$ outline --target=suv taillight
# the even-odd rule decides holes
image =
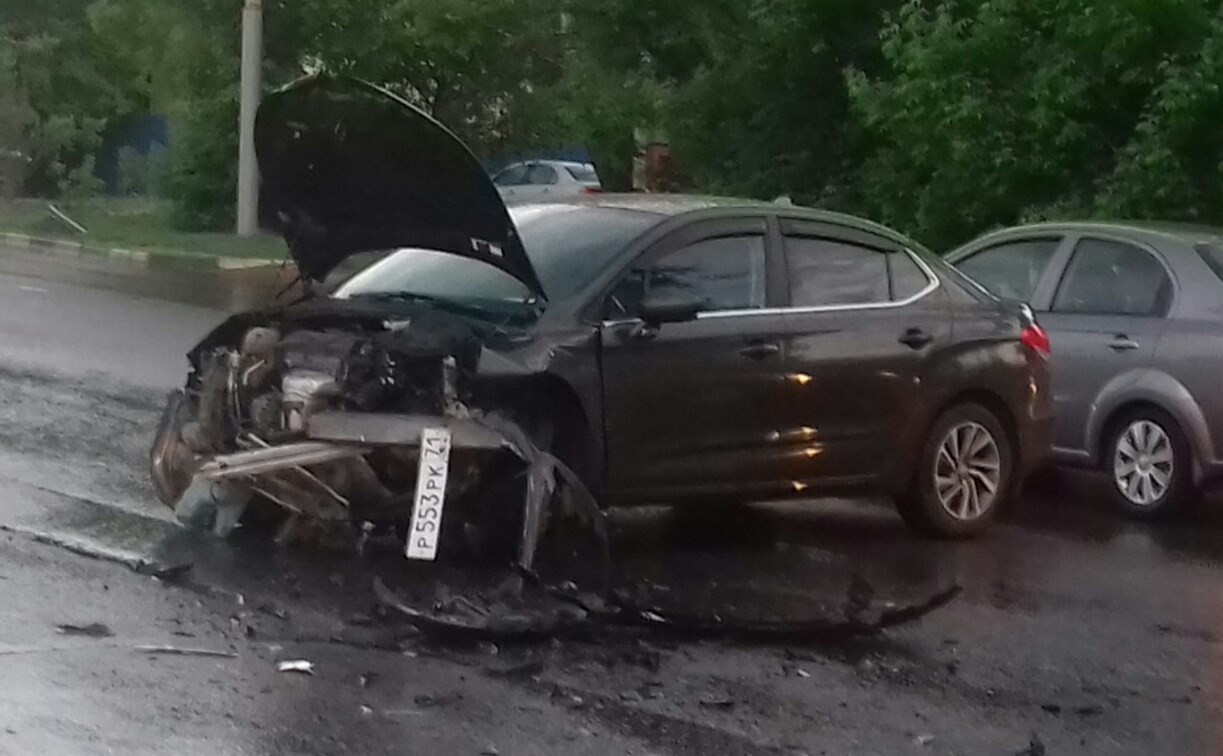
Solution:
[[[1020,338],[1021,343],[1034,352],[1043,357],[1048,357],[1051,352],[1051,344],[1047,333],[1037,323],[1030,323],[1023,328]]]

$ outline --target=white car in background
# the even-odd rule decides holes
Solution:
[[[529,199],[534,200],[550,197],[563,197],[602,192],[602,186],[595,167],[589,163],[549,160],[536,160],[514,163],[504,168],[493,176],[493,181],[502,197],[507,200]]]

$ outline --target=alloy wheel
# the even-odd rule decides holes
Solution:
[[[1139,419],[1131,423],[1118,438],[1115,446],[1113,464],[1114,484],[1125,498],[1138,507],[1150,507],[1160,500],[1168,491],[1172,483],[1174,468],[1174,451],[1170,437],[1162,427],[1148,419]]]
[[[939,502],[945,511],[955,519],[964,521],[977,519],[990,510],[998,496],[1001,483],[1001,459],[997,442],[989,430],[977,422],[965,422],[951,428],[940,445],[935,458],[934,481]]]

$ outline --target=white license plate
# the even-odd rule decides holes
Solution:
[[[410,559],[431,561],[435,559],[440,535],[451,446],[451,434],[447,428],[426,428],[422,430],[418,474],[409,534],[406,543],[405,556]]]

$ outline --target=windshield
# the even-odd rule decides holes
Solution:
[[[575,294],[607,268],[627,244],[659,220],[656,214],[631,210],[573,205],[528,205],[510,209],[531,262],[550,301],[561,301]],[[536,307],[526,286],[509,274],[479,261],[444,252],[415,248],[399,250],[360,272],[343,284],[333,295],[339,299],[388,297],[425,300],[454,305],[497,316]]]

